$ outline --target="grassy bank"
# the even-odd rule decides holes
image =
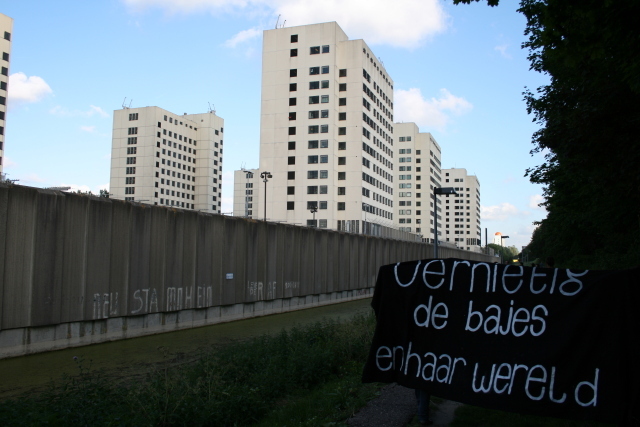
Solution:
[[[141,377],[115,380],[87,367],[88,361],[79,360],[69,361],[78,365],[79,374],[63,381],[37,396],[25,396],[0,403],[0,417],[4,425],[183,425],[313,425],[333,423],[347,417],[376,393],[376,387],[360,384],[361,369],[368,351],[375,323],[372,315],[362,315],[345,322],[327,321],[241,342],[232,343],[197,357],[189,363],[160,365]]]

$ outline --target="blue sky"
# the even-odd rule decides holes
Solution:
[[[504,244],[522,246],[529,242],[534,222],[547,214],[538,205],[543,190],[524,177],[525,170],[544,161],[540,155],[531,156],[531,134],[537,130],[521,96],[526,86],[535,89],[548,81],[546,77],[528,70],[527,52],[521,49],[526,19],[516,12],[518,2],[506,0],[497,8],[483,4],[453,6],[450,0],[329,0],[317,3],[301,0],[104,0],[86,1],[0,0],[0,12],[14,18],[5,149],[5,173],[20,184],[41,187],[66,185],[95,192],[108,187],[113,110],[121,108],[124,99],[134,107],[158,106],[178,114],[205,112],[210,102],[225,121],[225,141],[222,212],[232,212],[233,170],[258,166],[259,146],[261,55],[262,30],[274,28],[278,19],[288,27],[336,20],[351,39],[364,39],[383,62],[395,84],[395,121],[415,121],[423,132],[431,132],[443,149],[442,162],[445,168],[458,167],[478,176],[481,184],[483,240],[486,227],[491,238],[498,231],[511,237]]]

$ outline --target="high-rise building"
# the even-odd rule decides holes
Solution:
[[[363,40],[350,40],[335,22],[317,24],[264,31],[263,52],[260,153],[260,171],[270,171],[273,177],[267,182],[266,217],[270,220],[355,232],[363,229],[363,221],[387,227],[393,227],[393,82],[383,65]]]
[[[10,61],[11,43],[13,19],[5,15],[0,13],[0,52],[2,53],[0,81],[0,175],[3,172],[5,136],[8,90],[9,68]]]
[[[245,169],[234,171],[234,197],[233,216],[253,218],[260,218],[262,214],[259,208],[262,206],[261,201],[261,186],[260,171],[257,169]]]
[[[224,120],[211,111],[207,113],[177,115],[157,107],[125,108],[114,112],[110,189],[111,197],[150,204],[191,209],[212,213],[220,213],[221,195]]]
[[[466,169],[460,168],[443,169],[443,187],[453,187],[458,195],[439,196],[444,198],[444,223],[445,241],[455,243],[459,248],[479,252],[481,248],[481,233],[480,184],[478,178],[474,175],[468,175]]]
[[[400,230],[422,235],[423,239],[433,239],[435,230],[433,217],[434,207],[434,187],[441,187],[441,148],[430,133],[421,133],[415,123],[394,123],[394,129],[396,142],[394,148],[395,173],[394,178],[395,199],[394,208],[394,223]],[[438,207],[439,227],[438,234],[442,237],[442,200],[439,196],[436,201]]]

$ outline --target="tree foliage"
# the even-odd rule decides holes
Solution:
[[[580,268],[619,268],[640,265],[640,145],[638,140],[640,133],[640,33],[636,18],[640,12],[640,2],[632,0],[521,0],[519,10],[527,19],[525,34],[529,37],[522,47],[528,49],[532,70],[549,75],[550,83],[534,91],[526,90],[524,94],[528,111],[541,127],[533,136],[533,154],[544,154],[544,163],[526,172],[532,182],[544,185],[545,206],[548,214],[533,234],[529,249],[533,255],[539,257],[554,256],[558,265]],[[454,3],[468,3],[480,0],[454,0]],[[488,0],[488,5],[497,6],[498,0]]]

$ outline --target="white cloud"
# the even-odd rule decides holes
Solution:
[[[66,184],[61,184],[56,187],[70,187],[70,190],[67,191],[74,192],[79,191],[84,192],[88,192],[92,191],[90,187],[86,185]]]
[[[31,173],[31,174],[21,177],[19,183],[28,185],[39,184],[46,182],[47,181],[34,173]]]
[[[109,117],[109,114],[105,112],[102,108],[92,105],[89,106],[88,110],[84,111],[76,110],[69,110],[61,106],[58,105],[49,110],[49,112],[54,115],[62,117],[92,117],[97,115],[101,117],[105,118]]]
[[[12,168],[18,165],[17,164],[17,163],[11,160],[9,157],[5,156],[4,155],[3,162],[4,169]]]
[[[513,58],[507,52],[507,48],[510,46],[506,44],[504,44],[493,47],[495,48],[493,49],[497,51],[504,57],[508,59],[509,59]]]
[[[454,96],[446,89],[440,89],[440,98],[425,99],[418,88],[412,88],[408,90],[396,90],[394,94],[395,110],[395,115],[396,121],[414,122],[419,126],[435,128],[442,131],[451,120],[450,115],[461,115],[469,111],[473,108],[472,104],[463,98]]]
[[[327,0],[320,2],[312,2],[305,0],[121,0],[133,10],[140,11],[149,8],[157,8],[165,10],[169,14],[188,14],[207,11],[213,14],[222,14],[236,12],[241,9],[243,13],[256,14],[275,17],[281,15],[280,23],[286,21],[286,26],[294,26],[324,22],[336,21],[352,39],[362,38],[370,44],[384,44],[400,47],[413,48],[419,46],[427,39],[445,30],[449,22],[440,0],[396,0],[391,6],[388,0]]]
[[[8,93],[9,103],[13,106],[19,104],[40,102],[39,101],[53,92],[49,85],[41,77],[35,76],[28,77],[22,72],[12,74],[9,78],[9,89]]]
[[[481,206],[481,216],[482,220],[493,221],[504,221],[511,217],[522,216],[528,215],[529,213],[525,211],[520,211],[513,205],[507,202],[505,202],[498,205],[490,206]]]
[[[545,201],[544,197],[541,195],[538,194],[530,196],[529,203],[529,207],[533,209],[541,210],[545,210],[545,208],[539,205]]]
[[[225,41],[224,45],[225,47],[234,48],[240,43],[242,43],[254,38],[262,36],[262,31],[255,28],[250,29],[241,31],[229,40]]]
[[[94,132],[96,127],[94,126],[80,126],[80,129],[83,131],[87,132],[92,133]]]

